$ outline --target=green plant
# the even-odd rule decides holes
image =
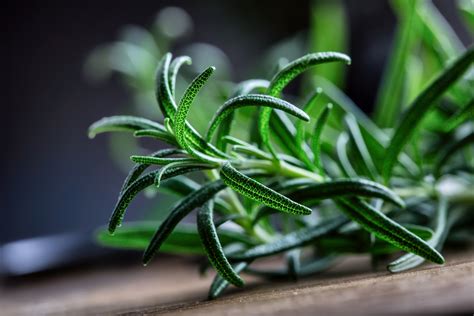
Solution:
[[[206,133],[201,134],[193,126],[189,114],[191,106],[207,106],[194,104],[199,91],[210,81],[215,68],[209,67],[197,76],[179,98],[175,90],[177,74],[187,57],[173,58],[167,53],[159,63],[156,75],[155,94],[164,120],[162,124],[148,119],[128,116],[115,116],[102,119],[90,127],[90,136],[109,131],[131,131],[134,136],[151,138],[171,146],[149,155],[137,155],[130,158],[136,163],[125,180],[107,230],[99,231],[98,240],[106,245],[145,250],[143,261],[146,265],[159,250],[171,253],[206,255],[209,264],[218,272],[209,292],[210,299],[216,297],[230,284],[242,286],[241,272],[272,278],[297,278],[317,273],[327,268],[338,256],[349,253],[367,253],[376,260],[403,251],[409,253],[388,264],[389,271],[397,272],[418,266],[426,260],[439,264],[445,263],[440,251],[449,236],[464,236],[471,222],[474,202],[473,147],[474,142],[472,71],[474,48],[468,48],[453,61],[443,63],[443,68],[410,102],[399,96],[404,78],[397,67],[393,67],[382,87],[382,91],[396,90],[394,103],[383,96],[376,109],[376,117],[383,129],[363,113],[335,86],[321,78],[317,80],[319,87],[305,100],[292,98],[304,104],[302,109],[283,99],[283,89],[295,78],[309,69],[325,63],[350,64],[350,58],[343,53],[329,52],[308,54],[281,67],[270,80],[248,80],[235,85],[233,93],[215,112]],[[130,223],[120,227],[128,205],[139,192],[153,186],[172,192],[182,197],[161,222]],[[257,259],[285,253],[286,266],[278,270],[262,270],[252,265]],[[235,124],[235,114],[243,108],[253,108],[255,120],[247,126]],[[181,221],[197,208],[196,224],[185,224]],[[232,128],[243,130],[250,130],[244,138],[231,137]],[[406,64],[407,54],[395,54],[396,65]],[[160,166],[157,170],[143,174],[150,166]],[[404,113],[398,109],[409,102]]]

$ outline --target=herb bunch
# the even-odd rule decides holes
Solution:
[[[176,96],[176,78],[181,67],[192,62],[187,56],[174,58],[168,53],[160,60],[156,75],[156,100],[165,120],[161,123],[139,117],[121,116],[107,117],[93,124],[89,132],[91,137],[103,132],[130,131],[136,137],[148,137],[170,146],[149,155],[138,155],[130,157],[136,164],[124,181],[106,233],[101,231],[98,238],[107,245],[144,249],[143,263],[148,264],[159,250],[172,253],[205,254],[209,263],[217,272],[208,297],[215,298],[229,285],[244,286],[241,271],[263,276],[296,278],[317,273],[331,265],[338,256],[349,253],[368,253],[376,258],[402,250],[408,253],[387,265],[390,271],[397,272],[418,266],[426,260],[438,264],[444,264],[444,259],[439,251],[447,237],[474,204],[474,187],[472,145],[474,138],[472,118],[473,102],[472,90],[462,88],[468,83],[465,74],[474,62],[474,49],[470,48],[450,64],[430,83],[395,121],[394,128],[382,129],[344,98],[336,88],[325,90],[316,88],[301,108],[285,100],[283,94],[284,88],[295,78],[312,67],[325,63],[350,64],[350,58],[342,53],[330,52],[308,54],[289,63],[277,71],[271,80],[253,79],[237,84],[232,95],[216,112],[206,132],[201,134],[191,125],[188,115],[191,106],[207,106],[194,104],[197,95],[210,79],[215,68],[208,67],[192,81],[182,96]],[[162,222],[132,223],[119,228],[129,205],[136,195],[152,185],[174,192],[182,197]],[[232,137],[232,129],[245,128],[234,121],[236,111],[245,107],[255,108],[255,119],[247,140]],[[442,98],[451,106],[444,109],[445,122],[443,131],[420,130],[431,109],[438,107]],[[251,265],[258,259],[285,253],[286,265],[280,270],[259,270]],[[465,104],[458,104],[443,97],[455,89],[461,90],[470,100]],[[196,225],[180,223],[196,208]],[[193,172],[203,174],[198,180],[192,177]],[[159,167],[153,171],[144,173],[150,167]]]

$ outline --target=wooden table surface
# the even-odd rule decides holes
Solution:
[[[295,282],[285,282],[271,283],[246,276],[247,286],[243,289],[232,289],[219,299],[212,301],[206,301],[207,291],[213,276],[200,277],[197,272],[196,263],[189,259],[177,257],[162,257],[153,264],[145,268],[138,263],[131,265],[104,264],[99,267],[86,267],[11,281],[2,286],[0,301],[0,315],[88,314],[122,314],[237,315],[289,315],[296,312],[300,315],[355,314],[424,314],[462,312],[472,315],[474,311],[474,254],[472,250],[447,255],[447,264],[443,266],[424,265],[418,269],[394,275],[384,271],[371,271],[368,257],[350,257],[341,260],[337,265],[320,275]]]

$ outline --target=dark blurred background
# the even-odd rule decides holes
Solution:
[[[87,136],[87,127],[100,117],[118,113],[130,103],[130,96],[117,79],[93,86],[84,79],[83,68],[86,57],[97,45],[115,40],[119,29],[126,24],[150,25],[160,8],[172,5],[185,9],[193,19],[194,30],[185,40],[189,42],[206,42],[220,47],[227,55],[233,67],[232,80],[245,79],[254,58],[263,54],[270,46],[291,35],[308,28],[310,1],[259,1],[243,0],[223,1],[213,0],[191,1],[126,1],[16,1],[3,4],[2,79],[3,94],[1,117],[4,143],[1,158],[2,175],[0,244],[14,240],[66,232],[81,232],[85,234],[106,223],[125,173],[110,161],[106,137],[99,137],[91,141]],[[349,18],[350,44],[348,51],[354,61],[348,70],[346,92],[365,111],[370,112],[394,31],[396,18],[386,0],[346,0],[345,4]],[[453,1],[435,1],[436,5],[466,42],[468,36],[458,20]],[[138,218],[143,214],[135,206],[128,219]],[[142,198],[136,205],[146,203]]]

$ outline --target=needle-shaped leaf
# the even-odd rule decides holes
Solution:
[[[220,296],[225,289],[231,284],[219,274],[217,274],[214,279],[212,283],[208,294],[208,298],[212,300]],[[247,262],[241,262],[234,265],[233,269],[236,273],[240,273],[242,271],[246,269],[246,267],[251,263]]]
[[[110,117],[106,117],[92,124],[89,128],[89,137],[94,138],[97,134],[105,132],[128,131],[134,132],[140,130],[147,130],[152,129],[166,134],[166,131],[162,125],[156,122],[143,118],[132,116],[112,116]]]
[[[260,79],[251,79],[242,82],[237,85],[232,92],[231,97],[235,97],[249,94],[255,90],[263,92],[268,88],[269,81]],[[217,132],[216,141],[216,146],[221,150],[225,151],[225,145],[222,139],[227,135],[229,135],[234,117],[235,112],[231,112],[219,125]]]
[[[204,140],[191,126],[187,121],[187,118],[190,107],[198,93],[212,74],[215,69],[214,67],[209,67],[196,77],[186,90],[180,102],[175,116],[174,117],[174,132],[178,143],[181,147],[186,149],[191,154],[196,156],[196,151],[203,150],[222,157],[223,154]]]
[[[325,220],[313,226],[301,229],[288,234],[281,237],[272,242],[256,246],[245,251],[238,253],[228,255],[229,260],[234,261],[245,261],[273,255],[295,248],[304,246],[312,243],[317,239],[336,230],[349,221],[343,216],[338,216],[338,217]]]
[[[210,165],[194,159],[195,160],[191,159],[189,160],[185,160],[172,162],[165,165],[160,169],[156,171],[155,175],[154,182],[155,187],[160,187],[161,181],[165,179],[167,179],[163,176],[166,175],[169,170],[183,169],[185,170],[189,168],[195,168],[199,169],[199,168],[203,170],[213,168]]]
[[[453,130],[459,126],[460,125],[469,120],[474,121],[474,98],[470,98],[472,99],[462,108],[455,113],[448,120],[444,125],[444,130],[445,132],[449,132]]]
[[[345,196],[355,196],[371,198],[379,198],[391,203],[402,208],[405,207],[404,201],[394,192],[388,188],[382,185],[372,181],[363,179],[336,179],[321,183],[316,183],[310,184],[298,189],[292,194],[289,195],[300,201],[317,200]]]
[[[200,162],[200,161],[193,158],[181,157],[171,157],[167,158],[150,156],[132,155],[130,159],[134,162],[137,163],[153,165],[165,165],[176,162]]]
[[[356,198],[342,198],[338,200],[338,204],[343,213],[362,227],[379,238],[405,251],[413,253],[433,262],[439,264],[444,264],[444,259],[441,254],[423,240],[370,205]]]
[[[129,185],[140,177],[140,176],[150,165],[151,164],[137,163],[129,172],[124,182],[120,191],[121,195]],[[182,154],[185,152],[184,151],[177,149],[164,149],[156,152],[150,155],[152,157],[165,157],[178,154]]]
[[[217,180],[201,187],[201,188],[193,192],[180,201],[172,210],[165,220],[160,226],[153,237],[143,256],[143,263],[147,264],[158,251],[163,243],[182,219],[194,209],[201,206],[214,197],[217,193],[225,188],[225,186],[221,180]]]
[[[299,151],[299,157],[302,157],[302,162],[306,163],[306,167],[311,170],[315,170],[315,167],[313,163],[311,163],[311,158],[315,157],[310,157],[304,149],[306,144],[306,124],[302,121],[296,121],[296,144]],[[302,110],[310,115],[313,109],[316,105],[319,98],[322,92],[322,88],[317,88],[306,104],[304,106]]]
[[[155,179],[156,175],[160,170],[151,172],[140,177],[131,183],[120,195],[117,202],[113,212],[109,221],[109,232],[112,234],[121,223],[123,219],[126,210],[128,206],[135,196],[140,192],[146,188],[154,184]],[[162,180],[165,179],[171,178],[175,176],[195,171],[212,168],[212,166],[200,166],[198,167],[194,166],[190,166],[184,167],[176,166],[178,167],[168,169],[162,176]]]
[[[181,56],[176,58],[171,62],[171,63],[169,67],[168,82],[169,89],[172,96],[176,95],[175,94],[176,80],[179,70],[184,64],[189,65],[191,65],[192,61],[190,57],[186,56]]]
[[[412,50],[416,34],[415,19],[415,8],[417,1],[405,1],[406,6],[409,7],[407,14],[403,15],[397,28],[394,41],[388,63],[384,71],[380,87],[379,87],[375,109],[375,121],[382,127],[392,127],[395,123],[402,109],[404,101],[404,92],[406,77],[406,66]]]
[[[155,93],[156,99],[162,113],[165,118],[173,118],[175,114],[177,106],[170,89],[169,82],[169,72],[170,64],[172,56],[169,52],[163,56],[158,65],[155,78],[155,82],[156,86]]]
[[[373,161],[370,153],[366,145],[357,122],[354,115],[349,114],[345,116],[345,120],[349,130],[350,135],[364,163],[367,168],[369,175],[370,179],[375,179],[378,172]]]
[[[335,52],[324,52],[322,53],[317,53],[309,54],[297,59],[285,66],[285,67],[275,74],[270,83],[267,94],[271,96],[278,97],[285,87],[295,78],[300,74],[310,68],[319,64],[333,62],[343,62],[350,65],[351,60],[347,55]],[[270,142],[269,133],[269,125],[272,109],[270,108],[263,108],[260,114],[259,123],[259,130],[262,141],[265,145],[268,148],[275,158],[277,158],[276,152]]]
[[[439,202],[438,208],[435,221],[435,231],[432,237],[428,240],[428,244],[436,249],[440,249],[444,243],[452,226],[458,221],[461,216],[461,212],[459,210],[455,210],[448,215],[447,208],[447,200],[442,198]],[[392,262],[387,267],[388,271],[395,273],[400,272],[414,268],[425,262],[425,259],[412,253],[404,255]]]
[[[220,174],[224,183],[237,192],[248,198],[280,211],[297,215],[306,215],[311,214],[311,209],[293,201],[253,179],[243,174],[234,168],[231,164],[227,162],[222,166]]]
[[[209,126],[206,137],[207,141],[211,141],[213,135],[220,123],[225,120],[226,117],[239,108],[253,106],[267,108],[272,108],[280,110],[290,114],[304,121],[309,121],[309,116],[303,111],[292,104],[281,99],[265,95],[253,94],[248,94],[250,95],[239,96],[226,101],[216,112]]]
[[[197,225],[200,238],[209,260],[212,265],[220,275],[230,283],[239,287],[244,285],[244,281],[240,277],[233,269],[226,257],[222,248],[213,219],[213,203],[211,199],[201,207],[197,215]]]
[[[311,147],[313,151],[314,160],[314,164],[317,170],[321,173],[323,172],[323,168],[321,160],[321,138],[324,127],[326,125],[328,118],[333,106],[330,102],[324,109],[323,111],[317,119],[311,140]]]
[[[347,154],[347,144],[349,140],[348,134],[344,132],[339,135],[339,136],[337,140],[336,147],[337,154],[339,159],[339,162],[345,175],[353,178],[357,178],[359,176],[358,175],[352,166]]]
[[[439,177],[441,174],[441,169],[446,163],[455,153],[464,148],[470,144],[474,143],[474,132],[471,132],[460,139],[452,143],[445,148],[440,154],[433,168],[433,172],[436,177]]]
[[[114,235],[110,235],[105,227],[101,228],[97,231],[98,240],[100,244],[117,248],[128,249],[145,250],[157,229],[163,223],[159,221],[141,221],[139,222],[126,222]],[[177,254],[193,254],[204,255],[206,254],[202,246],[196,226],[197,225],[180,223],[175,228],[162,245],[160,249],[163,252]],[[231,245],[237,241],[248,246],[256,245],[252,240],[231,230],[221,228],[219,231],[219,238],[222,245],[225,246]]]
[[[189,86],[185,92],[179,104],[178,109],[174,118],[174,125],[176,138],[179,144],[183,148],[189,148],[190,146],[188,143],[186,135],[186,122],[188,113],[191,106],[194,100],[201,88],[202,88],[214,71],[216,69],[213,67],[209,67],[198,76],[193,81]]]
[[[444,71],[426,88],[422,92],[413,102],[400,120],[396,128],[385,156],[383,174],[385,181],[388,181],[392,173],[393,168],[397,159],[405,144],[409,142],[419,124],[426,115],[431,107],[435,104],[434,102],[462,75],[474,63],[474,47],[471,47],[451,65]]]
[[[173,136],[166,132],[150,129],[146,129],[142,130],[138,130],[134,132],[134,136],[137,137],[149,137],[157,139],[165,142],[172,145],[177,145],[176,141]]]

